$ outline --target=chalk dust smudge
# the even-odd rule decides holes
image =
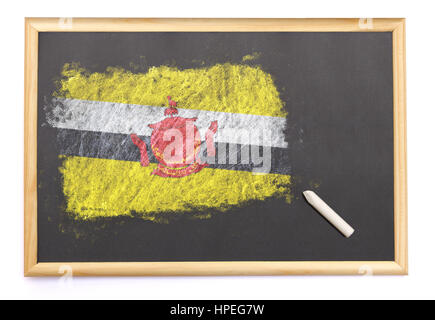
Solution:
[[[226,63],[203,68],[181,70],[175,67],[162,66],[150,68],[147,73],[135,73],[121,68],[109,67],[106,72],[100,73],[96,72],[92,73],[76,64],[66,64],[62,72],[63,79],[58,82],[59,88],[54,94],[56,97],[96,101],[115,102],[129,104],[160,106],[167,106],[167,95],[171,95],[181,108],[196,109],[234,113],[241,113],[279,117],[287,116],[271,75],[263,71],[259,66],[237,65]]]
[[[97,217],[108,217],[122,215],[130,215],[134,212],[139,213],[146,219],[155,220],[155,214],[160,212],[176,214],[182,212],[205,213],[205,216],[198,215],[198,217],[209,217],[206,212],[211,208],[223,212],[232,208],[242,206],[250,201],[277,198],[290,202],[289,190],[291,179],[288,175],[275,174],[255,175],[249,172],[206,168],[196,174],[179,179],[167,179],[151,175],[157,164],[152,164],[148,167],[141,167],[139,162],[135,162],[78,157],[62,157],[64,161],[60,170],[63,175],[63,191],[67,199],[67,212],[73,213],[84,219],[91,219]]]
[[[254,53],[243,56],[242,61],[244,62],[251,61],[255,60],[259,58],[261,54],[257,52],[254,52]]]

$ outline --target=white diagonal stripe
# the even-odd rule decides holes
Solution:
[[[53,98],[51,105],[46,106],[47,112],[47,121],[49,125],[59,128],[103,132],[129,134],[134,133],[144,136],[151,136],[152,130],[147,124],[156,123],[164,119],[164,108],[159,107],[117,103],[69,99]],[[195,124],[200,131],[202,137],[212,121],[218,120],[218,130],[215,137],[215,141],[219,142],[257,145],[275,147],[286,148],[288,144],[285,140],[284,131],[286,127],[286,118],[244,114],[178,108],[178,116],[189,118],[197,117]]]

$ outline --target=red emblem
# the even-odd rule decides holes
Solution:
[[[151,148],[154,155],[159,162],[158,167],[151,173],[163,177],[183,177],[198,172],[209,164],[201,162],[198,157],[201,147],[201,140],[198,128],[193,124],[198,118],[185,118],[177,116],[178,110],[176,109],[177,103],[168,96],[169,108],[165,108],[164,115],[170,116],[159,122],[147,125],[154,130],[151,135]],[[141,166],[148,166],[149,162],[146,145],[136,134],[131,134],[131,138],[133,142],[139,149],[141,153]],[[213,137],[217,130],[217,121],[213,121],[210,126],[206,134],[207,151],[209,156],[213,156],[215,154]]]

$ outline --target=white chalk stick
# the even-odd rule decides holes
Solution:
[[[303,192],[304,196],[310,205],[311,205],[325,218],[334,226],[345,236],[348,238],[354,233],[354,229],[343,219],[331,208],[315,193],[312,191],[308,190]]]

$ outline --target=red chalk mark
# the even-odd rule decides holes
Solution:
[[[151,135],[151,149],[159,163],[157,167],[151,174],[163,177],[181,178],[198,172],[209,165],[206,163],[202,163],[198,156],[200,151],[201,141],[198,128],[192,123],[198,119],[194,118],[172,117],[178,114],[177,103],[171,99],[171,96],[167,96],[169,107],[164,110],[164,116],[171,116],[157,123],[147,125],[154,130]],[[214,135],[216,134],[218,127],[217,121],[213,121],[207,130],[206,135],[207,152],[209,156],[214,156],[216,152],[214,144]],[[149,160],[146,145],[136,134],[130,134],[132,141],[139,149],[141,153],[141,165],[145,167],[149,165]],[[180,159],[172,159],[172,157],[178,147]],[[168,147],[171,147],[169,157],[166,153]],[[173,135],[169,140],[166,134]],[[179,136],[178,141],[171,138]]]
[[[208,166],[208,164],[200,164],[196,162],[187,167],[179,169],[169,168],[158,163],[158,167],[150,174],[155,175],[162,177],[181,178],[198,172],[202,170],[203,168]]]
[[[169,106],[170,107],[165,109],[164,114],[165,116],[169,116],[168,115],[172,117],[174,115],[178,114],[178,111],[176,107],[177,106],[177,102],[173,101],[171,98],[171,96],[167,96]]]
[[[168,108],[166,108],[164,112],[165,117],[166,116],[170,115],[172,117],[174,115],[178,114],[178,110],[176,108],[172,107]]]
[[[149,159],[147,153],[146,143],[142,140],[135,134],[131,134],[130,136],[132,140],[133,143],[139,148],[141,155],[141,162],[140,160],[141,166],[145,167],[149,165]]]
[[[171,99],[171,96],[167,96],[168,102],[170,107],[176,107],[177,105],[177,103]]]

